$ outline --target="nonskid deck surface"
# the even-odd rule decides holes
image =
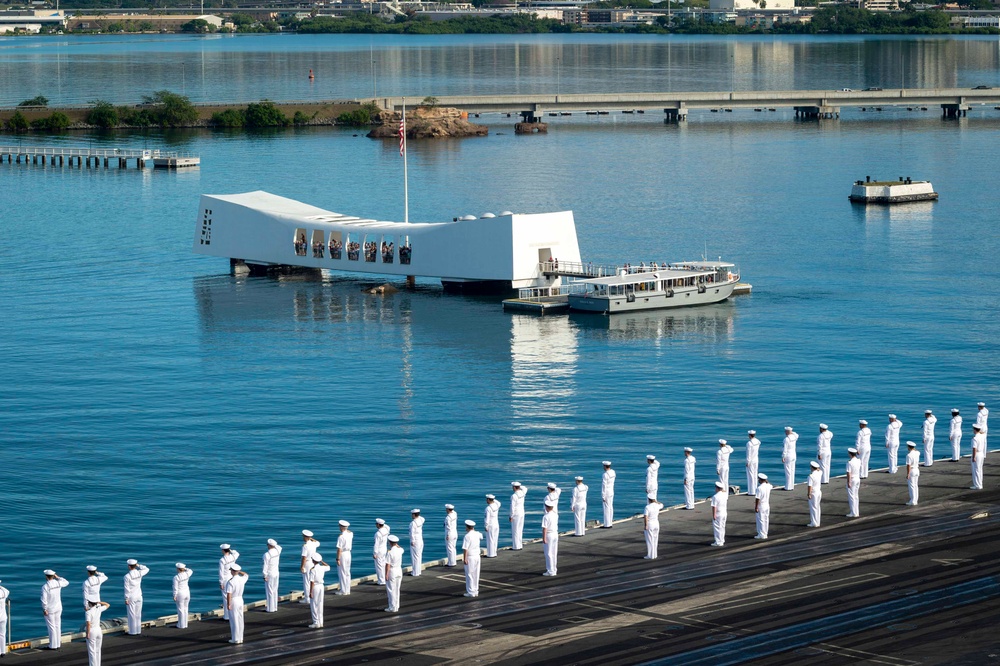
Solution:
[[[327,594],[325,630],[308,630],[308,606],[283,603],[276,614],[248,611],[245,644],[230,646],[228,624],[220,620],[195,621],[187,631],[169,627],[146,629],[141,637],[105,636],[104,664],[323,664],[464,662],[538,664],[591,663],[733,664],[737,663],[890,664],[986,663],[1000,648],[1000,635],[982,629],[1000,621],[1000,562],[993,554],[1000,535],[1000,457],[987,456],[986,491],[969,491],[969,459],[937,462],[920,476],[921,506],[907,507],[905,475],[874,471],[861,488],[861,519],[848,520],[842,477],[824,487],[823,527],[809,530],[804,486],[772,492],[770,539],[756,542],[752,498],[730,497],[726,547],[711,548],[710,508],[703,501],[692,511],[672,510],[661,513],[660,559],[645,561],[641,520],[625,520],[611,530],[591,529],[585,537],[561,536],[558,577],[545,579],[540,543],[527,544],[522,552],[502,551],[496,559],[483,559],[480,598],[464,599],[463,568],[432,567],[419,578],[403,578],[401,613],[388,615],[383,587],[360,585],[348,598]],[[86,664],[85,644],[76,641],[51,654],[43,650],[9,656],[13,664]],[[360,534],[354,560],[354,576],[371,573],[364,534]],[[680,470],[661,469],[660,484],[679,483]],[[567,498],[563,498],[560,527],[572,527]],[[537,516],[529,513],[525,534],[537,536]],[[618,515],[636,513],[641,507],[617,506]],[[596,519],[601,501],[590,502],[589,516]],[[734,464],[732,479],[742,470]]]

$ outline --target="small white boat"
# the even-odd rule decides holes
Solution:
[[[702,305],[721,302],[730,297],[740,278],[739,272],[735,264],[719,261],[703,261],[669,263],[665,268],[647,268],[630,272],[623,269],[618,275],[584,280],[576,284],[584,285],[579,293],[569,293],[568,302],[571,310],[595,312],[606,314],[634,311]]]

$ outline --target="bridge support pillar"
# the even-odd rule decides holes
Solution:
[[[959,103],[957,104],[941,104],[943,118],[959,118],[967,116],[967,112],[969,108],[968,104]]]
[[[669,124],[686,121],[687,117],[687,109],[682,107],[677,108],[664,108],[665,119],[664,120],[665,124]]]
[[[535,111],[524,111],[518,112],[522,119],[522,123],[540,123],[541,119],[539,115],[537,115]]]
[[[840,107],[821,105],[819,106],[794,106],[795,117],[808,120],[828,119],[839,118]]]
[[[406,278],[406,287],[409,289],[415,289],[415,276],[409,274]]]

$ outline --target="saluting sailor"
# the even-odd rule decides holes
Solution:
[[[972,452],[972,458],[971,462],[972,472],[972,485],[970,489],[983,490],[983,468],[985,459],[986,447],[986,436],[983,430],[983,426],[977,423],[973,425]]]
[[[91,603],[97,603],[101,602],[101,585],[109,579],[104,573],[98,571],[96,566],[92,565],[86,566],[87,576],[84,581],[83,586],[84,608],[89,608]]]
[[[425,520],[420,514],[420,508],[415,508],[411,510],[411,522],[409,526],[409,532],[410,550],[412,566],[411,576],[416,577],[421,575],[422,567],[422,555],[424,543],[422,530]]]
[[[128,635],[141,635],[141,618],[143,599],[141,586],[143,577],[147,575],[149,571],[148,567],[139,563],[134,559],[127,560],[128,572],[123,576],[125,602],[127,607],[128,623]]]
[[[174,565],[177,571],[172,580],[172,589],[173,599],[176,605],[178,618],[176,627],[182,629],[188,627],[189,613],[189,607],[191,595],[189,584],[190,579],[193,574],[192,570],[187,568],[185,564],[179,562]]]
[[[908,452],[906,457],[907,475],[907,480],[909,499],[906,506],[917,506],[919,497],[920,454],[916,447],[916,443],[911,441],[907,441]]]
[[[582,476],[577,476],[571,499],[571,510],[574,515],[575,536],[580,537],[585,536],[587,503],[587,495],[589,487],[584,484]]]
[[[853,447],[848,449],[849,458],[846,468],[846,486],[849,511],[846,517],[851,518],[855,518],[859,517],[859,493],[862,467],[861,462],[858,456],[858,449]]]
[[[380,517],[375,520],[376,528],[373,545],[373,559],[375,563],[376,577],[376,584],[381,585],[386,585],[385,574],[385,559],[388,547],[387,537],[389,536],[390,529]]]
[[[981,432],[983,435],[988,437],[988,420],[989,412],[984,402],[978,402],[977,406],[976,423],[981,426]]]
[[[758,479],[759,451],[761,443],[756,436],[756,431],[752,429],[748,431],[748,440],[746,444],[746,464],[747,491],[748,495],[755,496],[757,487]]]
[[[386,556],[386,567],[385,574],[388,606],[384,611],[394,613],[399,611],[402,574],[403,570],[402,562],[403,558],[403,550],[399,543],[399,538],[391,533],[387,538],[389,546]]]
[[[483,535],[475,530],[476,522],[471,520],[465,520],[466,532],[463,542],[463,557],[466,588],[465,597],[477,597],[479,593],[479,585],[481,565],[481,542]]]
[[[303,585],[303,598],[298,602],[301,604],[309,604],[309,591],[310,587],[309,576],[309,571],[313,565],[313,555],[315,555],[321,543],[314,538],[313,532],[309,530],[302,530],[303,545],[301,550],[300,571],[302,575]]]
[[[446,566],[451,567],[456,566],[456,559],[457,555],[456,551],[457,541],[457,515],[452,504],[445,504],[446,513],[444,522],[446,553],[447,559]]]
[[[889,420],[885,434],[885,444],[888,454],[888,462],[889,466],[888,473],[893,474],[897,473],[898,464],[899,434],[903,423],[897,419],[895,414],[889,414]]]
[[[499,532],[499,517],[500,503],[492,493],[486,496],[486,505],[484,519],[484,526],[486,533],[486,558],[493,558],[497,556],[497,552]]]
[[[868,478],[869,472],[869,464],[871,452],[871,432],[867,420],[861,419],[859,422],[859,429],[857,434],[855,447],[858,452],[858,456],[860,464],[860,479]]]
[[[656,496],[651,493],[647,495],[647,504],[644,510],[644,535],[647,549],[647,553],[644,559],[657,559],[658,555],[658,541],[660,528],[659,521],[659,513],[663,508],[663,504],[657,501]]]
[[[719,449],[717,453],[717,464],[716,468],[718,476],[718,480],[724,485],[728,493],[729,481],[729,461],[730,455],[734,449],[728,445],[727,440],[723,439],[718,439]]]
[[[952,461],[958,461],[961,457],[962,421],[959,409],[955,408],[951,410],[952,417],[950,422],[949,437],[952,448]]]
[[[772,487],[766,474],[761,473],[757,475],[759,483],[755,493],[755,507],[757,531],[755,539],[767,540],[769,531],[770,495]]]
[[[524,502],[527,490],[520,482],[516,481],[511,483],[512,489],[509,518],[512,536],[512,550],[521,550],[523,546]]]
[[[658,472],[660,465],[659,461],[656,460],[655,455],[646,455],[647,464],[646,475],[646,495],[651,494],[656,495],[658,491]]]
[[[337,558],[339,589],[335,593],[340,596],[346,596],[351,594],[351,553],[353,546],[353,532],[349,530],[350,524],[347,520],[339,520],[340,534],[337,541]]]
[[[819,527],[821,523],[822,475],[820,464],[816,461],[811,461],[810,466],[812,470],[808,478],[807,497],[809,505],[810,521],[806,527]]]
[[[324,624],[325,596],[325,574],[332,569],[324,560],[320,552],[312,556],[313,565],[310,569],[310,585],[309,592],[311,623],[307,628],[323,628]]]
[[[610,461],[604,460],[602,464],[604,471],[602,475],[602,496],[603,518],[603,528],[610,529],[613,525],[613,509],[614,489],[616,473],[612,468]]]
[[[924,466],[932,466],[934,460],[933,455],[935,436],[935,427],[937,420],[930,409],[925,410],[925,418],[923,426]]]
[[[103,635],[103,629],[101,625],[101,613],[111,605],[100,600],[85,603],[85,634],[87,643],[88,661],[89,666],[101,666]]]
[[[830,480],[830,473],[832,453],[832,441],[833,433],[829,431],[825,422],[819,425],[819,434],[817,438],[817,459],[820,463],[822,475],[822,483],[827,484]]]
[[[0,656],[5,655],[7,650],[7,606],[9,595],[9,590],[0,584]]]
[[[282,549],[274,539],[267,539],[267,548],[263,556],[263,562],[262,573],[265,584],[265,612],[276,612],[278,600],[280,572],[280,556]]]
[[[728,487],[723,481],[716,481],[715,486],[716,490],[711,500],[712,512],[712,521],[714,540],[711,546],[718,547],[724,546],[727,515],[728,493]]]
[[[55,571],[48,569],[44,571],[46,580],[41,589],[41,603],[48,632],[49,642],[48,649],[59,649],[61,645],[61,617],[62,611],[61,590],[69,585],[67,580],[57,575]]]
[[[558,544],[559,539],[558,520],[558,515],[556,502],[551,499],[544,500],[545,510],[542,521],[542,530],[543,548],[546,566],[546,571],[542,574],[545,576],[557,576]]]
[[[230,566],[230,577],[225,586],[224,591],[226,595],[226,606],[229,611],[229,616],[231,631],[230,643],[242,644],[244,636],[244,618],[245,608],[243,596],[245,587],[248,577],[246,573],[238,563],[233,562]]]
[[[548,492],[545,498],[554,502],[556,512],[558,512],[558,505],[559,499],[561,495],[562,490],[555,483],[549,482],[547,485]]]
[[[219,545],[222,552],[219,562],[219,585],[223,600],[223,619],[230,620],[228,598],[225,591],[226,584],[232,576],[231,569],[231,565],[236,562],[239,556],[239,552],[234,549],[227,542]]]
[[[782,461],[784,466],[785,482],[784,490],[789,491],[794,490],[797,454],[796,453],[796,446],[799,435],[794,430],[792,426],[787,426],[784,428],[785,436],[783,440]]]
[[[693,453],[693,449],[689,447],[684,447],[684,473],[683,480],[685,503],[685,509],[690,510],[694,510],[694,491],[695,475],[696,459]]]

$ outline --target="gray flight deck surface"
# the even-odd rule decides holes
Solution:
[[[522,552],[502,550],[496,559],[483,559],[480,598],[464,598],[463,568],[429,567],[420,578],[403,576],[400,613],[387,614],[385,589],[371,584],[356,586],[348,598],[326,593],[325,629],[310,630],[308,605],[282,603],[275,614],[247,611],[245,644],[229,645],[229,624],[217,618],[192,623],[185,631],[170,626],[143,630],[141,638],[110,634],[104,638],[104,664],[435,664],[439,663],[596,664],[856,664],[984,664],[1000,662],[1000,489],[1000,455],[987,456],[984,491],[970,491],[970,458],[921,469],[919,507],[908,507],[904,465],[895,476],[877,470],[861,485],[861,519],[848,519],[843,477],[823,487],[823,527],[810,530],[804,484],[786,493],[781,479],[773,479],[770,539],[756,542],[752,498],[731,495],[725,548],[711,548],[711,508],[703,501],[692,511],[672,510],[661,513],[659,560],[646,561],[641,519],[617,523],[612,530],[590,529],[584,538],[560,537],[559,576],[546,579],[540,543],[526,544]],[[37,650],[8,655],[9,664],[87,664],[85,642],[76,640],[56,652]],[[368,532],[356,530],[353,575],[371,574]],[[660,487],[679,483],[681,469],[660,469]],[[573,526],[568,497],[562,497],[561,529]],[[589,517],[600,514],[599,484],[590,494]],[[538,517],[529,514],[525,537],[539,535]],[[425,540],[440,537],[433,515],[425,527]],[[732,465],[731,481],[742,482],[743,465]],[[532,510],[544,495],[536,489],[527,495]],[[617,507],[618,514],[632,513],[642,507]],[[883,459],[883,449],[874,446],[873,462]],[[799,470],[808,470],[808,458],[799,458]],[[715,465],[700,464],[704,477]],[[104,596],[118,601],[107,584]],[[510,539],[502,524],[501,543]]]

